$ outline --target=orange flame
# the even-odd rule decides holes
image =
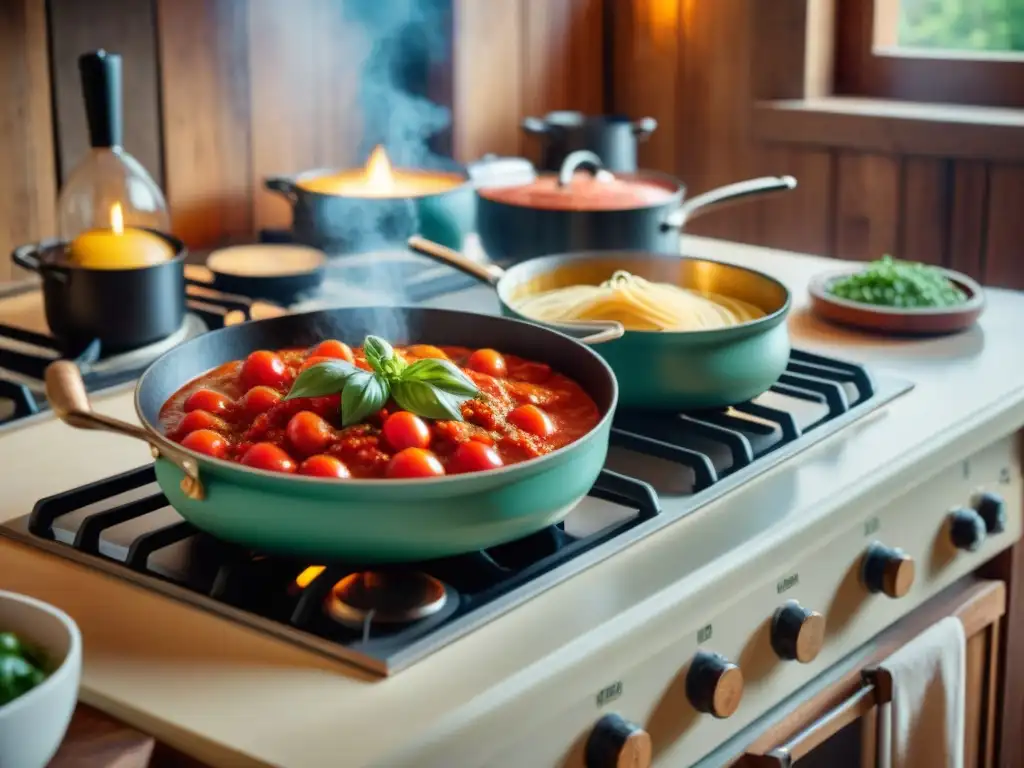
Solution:
[[[309,566],[298,575],[295,580],[295,584],[300,588],[304,589],[310,584],[325,570],[325,566]]]
[[[364,170],[365,183],[368,189],[377,192],[390,192],[394,190],[395,182],[391,164],[382,145],[377,145],[371,153]]]
[[[123,211],[120,203],[118,202],[113,204],[110,214],[111,227],[115,235],[122,235],[124,231],[124,224]]]

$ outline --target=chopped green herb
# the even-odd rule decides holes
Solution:
[[[850,301],[874,305],[901,308],[929,308],[954,307],[967,301],[967,295],[946,277],[940,269],[921,263],[895,260],[887,254],[879,260],[871,263],[863,270],[833,282],[827,289],[833,296]]]
[[[0,707],[24,694],[44,681],[46,676],[44,660],[39,652],[27,646],[18,636],[11,632],[0,632]]]

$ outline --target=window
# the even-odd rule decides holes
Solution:
[[[836,67],[836,94],[919,101],[1024,108],[1024,0],[840,0],[837,12]]]

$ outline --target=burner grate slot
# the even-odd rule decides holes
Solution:
[[[824,393],[792,385],[777,383],[770,388],[770,391],[792,398],[818,403],[824,405],[828,405],[828,398]]]
[[[156,481],[154,466],[150,464],[83,486],[45,498],[36,503],[30,515],[28,528],[32,534],[47,539],[53,539],[53,525],[55,520],[64,515],[90,505],[138,488]]]
[[[869,372],[864,366],[800,350],[794,349],[791,353],[789,367],[794,367],[794,372],[799,373],[794,366],[806,365],[816,367],[819,376],[822,370],[828,370],[833,377],[843,377],[839,380],[854,384],[859,394],[858,404],[874,396],[876,389],[874,382]]]
[[[76,549],[93,554],[100,554],[99,549],[100,539],[104,530],[166,507],[168,502],[161,492],[153,495],[115,507],[109,510],[88,516],[81,524],[76,533],[73,545]]]
[[[845,390],[842,384],[818,377],[802,374],[794,374],[789,373],[781,375],[778,383],[820,393],[825,397],[829,412],[828,418],[832,418],[848,411],[850,406]]]
[[[710,458],[702,453],[629,431],[613,427],[611,431],[611,444],[617,447],[684,465],[693,470],[695,475],[694,492],[700,491],[714,484],[718,479],[717,472]]]
[[[793,415],[789,412],[752,402],[748,402],[733,407],[734,411],[777,424],[782,434],[782,444],[787,443],[797,439],[800,434],[800,430]]]
[[[126,565],[134,570],[144,572],[148,570],[148,562],[150,555],[159,550],[195,535],[199,534],[199,530],[185,520],[141,535],[134,540],[130,545],[126,559]],[[167,500],[161,496],[165,505]]]
[[[660,511],[660,501],[656,492],[648,483],[635,479],[607,469],[602,469],[589,495],[607,501],[637,508],[639,513],[639,520],[643,521],[655,517]]]
[[[738,431],[722,425],[714,423],[704,418],[698,418],[681,413],[678,417],[693,433],[720,443],[726,446],[732,453],[732,464],[729,471],[733,471],[751,463],[754,457],[753,449],[750,442],[745,435]]]

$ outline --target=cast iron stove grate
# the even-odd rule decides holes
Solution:
[[[41,500],[31,514],[0,528],[0,532],[96,567],[305,646],[385,675],[398,671],[543,590],[596,563],[660,527],[686,516],[745,480],[827,436],[909,389],[909,384],[887,381],[880,387],[862,366],[794,350],[786,373],[772,389],[774,394],[815,407],[813,418],[796,417],[794,412],[755,401],[728,409],[680,415],[625,413],[616,416],[612,440],[613,450],[621,450],[692,473],[693,483],[686,494],[675,494],[613,468],[613,453],[589,495],[565,522],[518,541],[482,552],[394,568],[367,569],[356,563],[314,564],[250,552],[200,533],[170,508],[156,483],[151,465]],[[342,580],[358,576],[416,584],[439,585],[444,603],[421,618],[405,622],[376,622],[373,610],[344,622],[329,608]],[[583,508],[594,515],[574,517]],[[698,445],[713,445],[717,450],[700,450]]]

